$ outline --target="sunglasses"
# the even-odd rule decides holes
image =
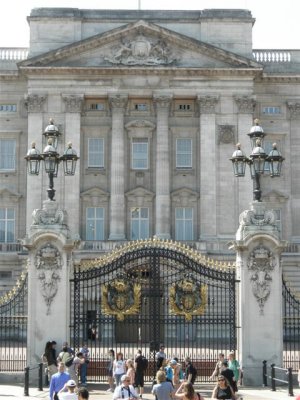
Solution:
[[[218,381],[225,381],[225,379],[218,379]]]

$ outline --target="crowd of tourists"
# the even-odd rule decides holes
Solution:
[[[90,354],[86,343],[76,354],[65,342],[61,351],[56,355],[56,341],[46,343],[45,351],[42,357],[47,366],[50,381],[49,390],[50,400],[79,400],[88,399],[89,393],[85,387]],[[190,357],[186,357],[181,364],[177,357],[167,358],[164,346],[161,346],[155,357],[156,376],[152,384],[151,392],[156,400],[204,400],[203,395],[196,391],[194,387],[197,375],[197,371]],[[133,359],[124,359],[122,352],[116,352],[111,348],[108,355],[109,359],[107,367],[108,385],[107,392],[112,392],[112,400],[125,400],[142,399],[144,392],[144,377],[149,364],[147,359],[139,349]],[[235,357],[234,352],[229,352],[227,359],[223,353],[219,353],[219,359],[209,380],[216,380],[216,385],[213,391],[211,399],[228,399],[237,400],[238,383],[241,379],[241,370],[238,362]]]

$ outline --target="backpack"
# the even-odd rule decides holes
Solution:
[[[146,370],[148,366],[148,361],[146,357],[142,356],[141,359],[140,363],[141,365],[142,370],[145,371],[146,371]]]
[[[66,359],[65,364],[66,367],[70,367],[73,363],[74,358],[75,357],[71,356],[70,357]]]

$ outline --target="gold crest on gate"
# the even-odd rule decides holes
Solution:
[[[102,305],[101,310],[103,314],[108,315],[116,315],[117,321],[123,321],[126,314],[127,315],[131,315],[138,314],[140,309],[141,293],[141,285],[138,284],[128,283],[123,279],[115,279],[115,280],[106,284],[101,285],[102,293]]]
[[[207,304],[207,285],[201,285],[193,281],[191,277],[187,277],[183,279],[174,283],[173,284],[170,289],[170,310],[171,314],[180,315],[185,316],[186,321],[191,321],[193,316],[203,315],[205,311]]]

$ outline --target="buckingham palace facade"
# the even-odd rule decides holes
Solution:
[[[44,133],[49,124],[60,133],[58,152],[63,153],[66,143],[71,142],[79,157],[75,175],[71,178],[59,172],[54,181],[56,202],[67,211],[70,233],[79,243],[74,253],[74,260],[96,258],[127,241],[155,237],[185,242],[202,253],[220,260],[235,261],[235,254],[228,246],[235,236],[240,213],[249,207],[253,190],[250,175],[243,179],[234,178],[230,158],[238,141],[247,155],[251,152],[248,134],[257,117],[265,133],[264,148],[268,153],[275,141],[285,159],[281,177],[273,180],[267,174],[261,178],[262,198],[269,208],[275,210],[281,238],[289,242],[282,256],[283,270],[287,281],[296,291],[300,291],[300,156],[300,50],[254,50],[252,44],[252,30],[255,20],[249,10],[156,11],[138,10],[83,10],[75,8],[35,8],[27,19],[30,27],[30,44],[28,49],[0,48],[0,295],[13,286],[18,276],[26,267],[27,254],[20,242],[31,226],[33,209],[39,209],[47,196],[48,178],[44,172],[35,177],[27,174],[25,156],[32,143],[42,152],[47,144]]]

